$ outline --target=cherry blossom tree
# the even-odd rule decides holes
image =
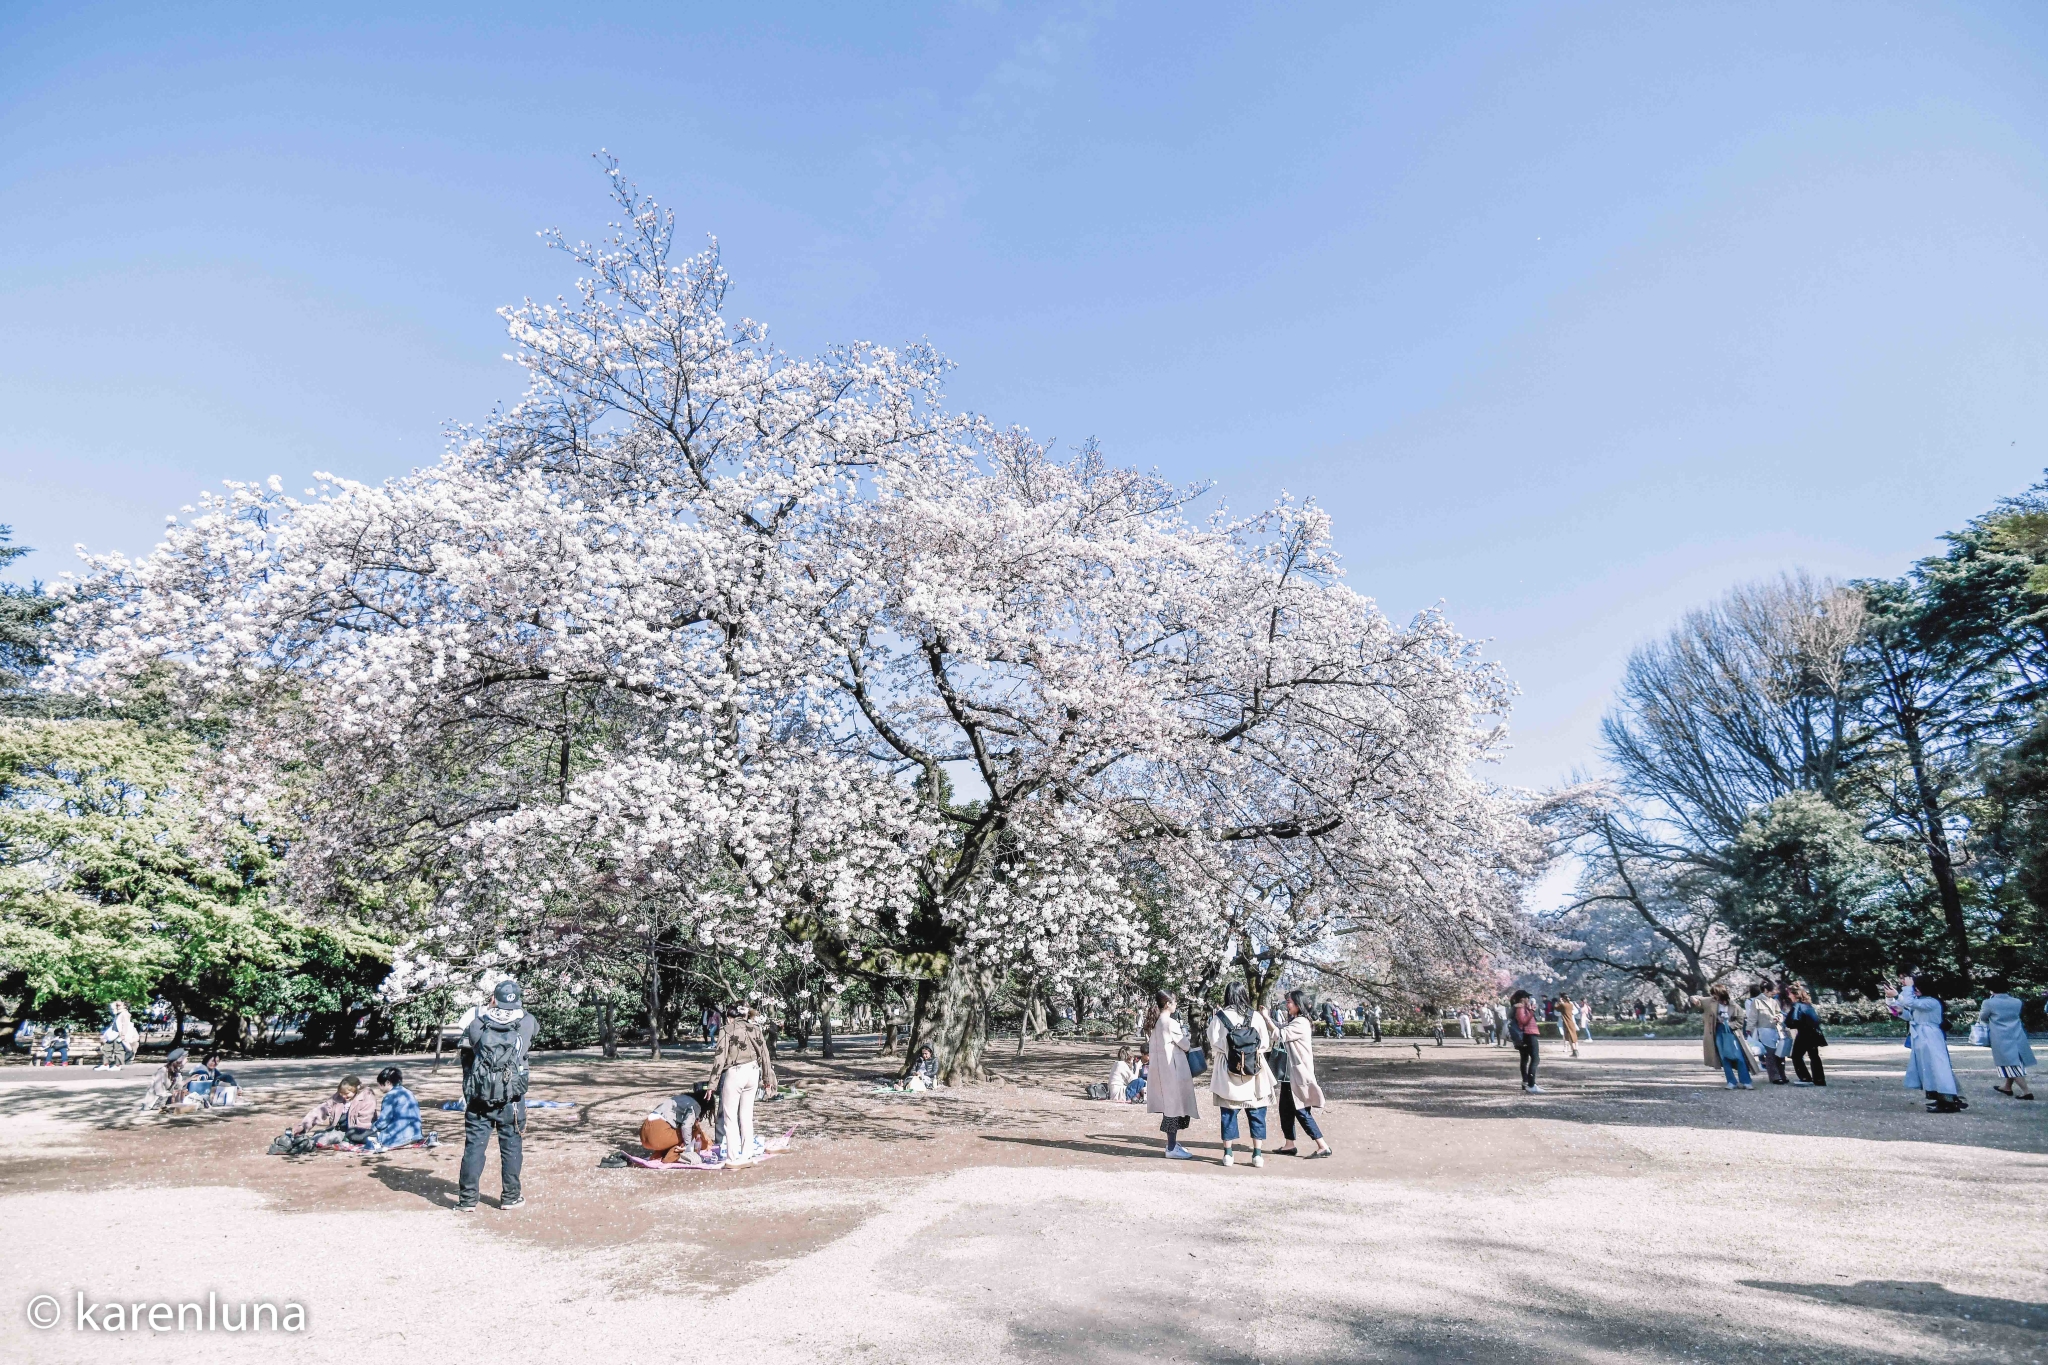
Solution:
[[[622,219],[606,243],[567,245],[586,275],[576,299],[505,312],[531,385],[521,403],[457,437],[440,465],[375,488],[328,476],[306,502],[241,483],[189,510],[145,561],[100,557],[64,607],[54,684],[115,692],[148,675],[227,736],[210,768],[216,808],[288,830],[290,887],[308,907],[342,902],[390,916],[410,939],[393,986],[547,961],[569,974],[670,943],[834,980],[912,980],[947,1077],[978,1075],[990,994],[1011,973],[1047,989],[1234,967],[1261,990],[1335,938],[1355,937],[1413,971],[1515,955],[1527,941],[1518,893],[1541,852],[1517,801],[1474,773],[1502,741],[1509,685],[1434,612],[1398,628],[1343,582],[1322,511],[1288,502],[1253,518],[1189,520],[1194,491],[1111,465],[1090,445],[1068,459],[944,404],[937,355],[857,343],[806,361],[776,351],[758,323],[727,320],[717,247],[675,260],[672,219],[610,167]]]

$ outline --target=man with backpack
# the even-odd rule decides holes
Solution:
[[[492,1135],[496,1133],[501,1163],[501,1209],[510,1210],[523,1205],[520,1178],[523,1161],[523,1132],[529,1074],[528,1055],[537,1026],[533,1017],[523,1010],[523,995],[517,982],[509,979],[497,983],[491,1004],[478,1011],[463,1032],[460,1047],[465,1099],[465,1147],[460,1169],[457,1211],[474,1211],[478,1204],[480,1182]]]

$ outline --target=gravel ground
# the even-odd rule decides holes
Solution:
[[[0,1359],[39,1362],[450,1359],[498,1362],[679,1359],[967,1361],[2048,1361],[2048,1107],[1996,1097],[1984,1050],[1955,1048],[1971,1111],[1931,1117],[1901,1087],[1904,1053],[1896,1043],[1840,1041],[1828,1050],[1831,1086],[1728,1092],[1689,1042],[1599,1040],[1573,1060],[1546,1041],[1545,1096],[1520,1096],[1506,1049],[1344,1041],[1322,1046],[1336,1159],[1221,1168],[1210,1113],[1193,1130],[1197,1163],[1161,1161],[1156,1123],[1139,1109],[1080,1100],[1079,1085],[1107,1070],[1104,1047],[1061,1042],[995,1049],[995,1083],[923,1098],[874,1095],[872,1042],[833,1062],[791,1057],[778,1064],[803,1097],[761,1107],[763,1127],[797,1126],[790,1156],[739,1173],[671,1174],[599,1168],[657,1096],[702,1074],[702,1054],[608,1061],[584,1052],[536,1058],[535,1094],[576,1103],[532,1117],[523,1210],[498,1210],[494,1156],[478,1214],[452,1215],[460,1115],[428,1108],[446,1146],[379,1157],[266,1158],[263,1147],[346,1068],[367,1074],[388,1060],[266,1062],[236,1067],[255,1103],[232,1114],[142,1119],[127,1116],[149,1074],[0,1068],[0,1235],[12,1252],[14,1302],[0,1319]],[[91,1303],[296,1301],[308,1315],[303,1334],[79,1330],[78,1294]],[[457,1093],[454,1069],[401,1058],[427,1107]],[[35,1331],[27,1307],[44,1292],[61,1301],[61,1325]]]

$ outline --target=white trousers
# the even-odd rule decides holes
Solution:
[[[719,1097],[720,1112],[724,1121],[725,1153],[728,1160],[749,1155],[754,1134],[753,1108],[759,1087],[760,1071],[758,1063],[746,1062],[729,1067],[722,1075]]]

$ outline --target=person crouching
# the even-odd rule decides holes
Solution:
[[[705,1087],[666,1098],[643,1119],[638,1139],[649,1156],[666,1164],[702,1164],[701,1153],[716,1142],[713,1105]]]

